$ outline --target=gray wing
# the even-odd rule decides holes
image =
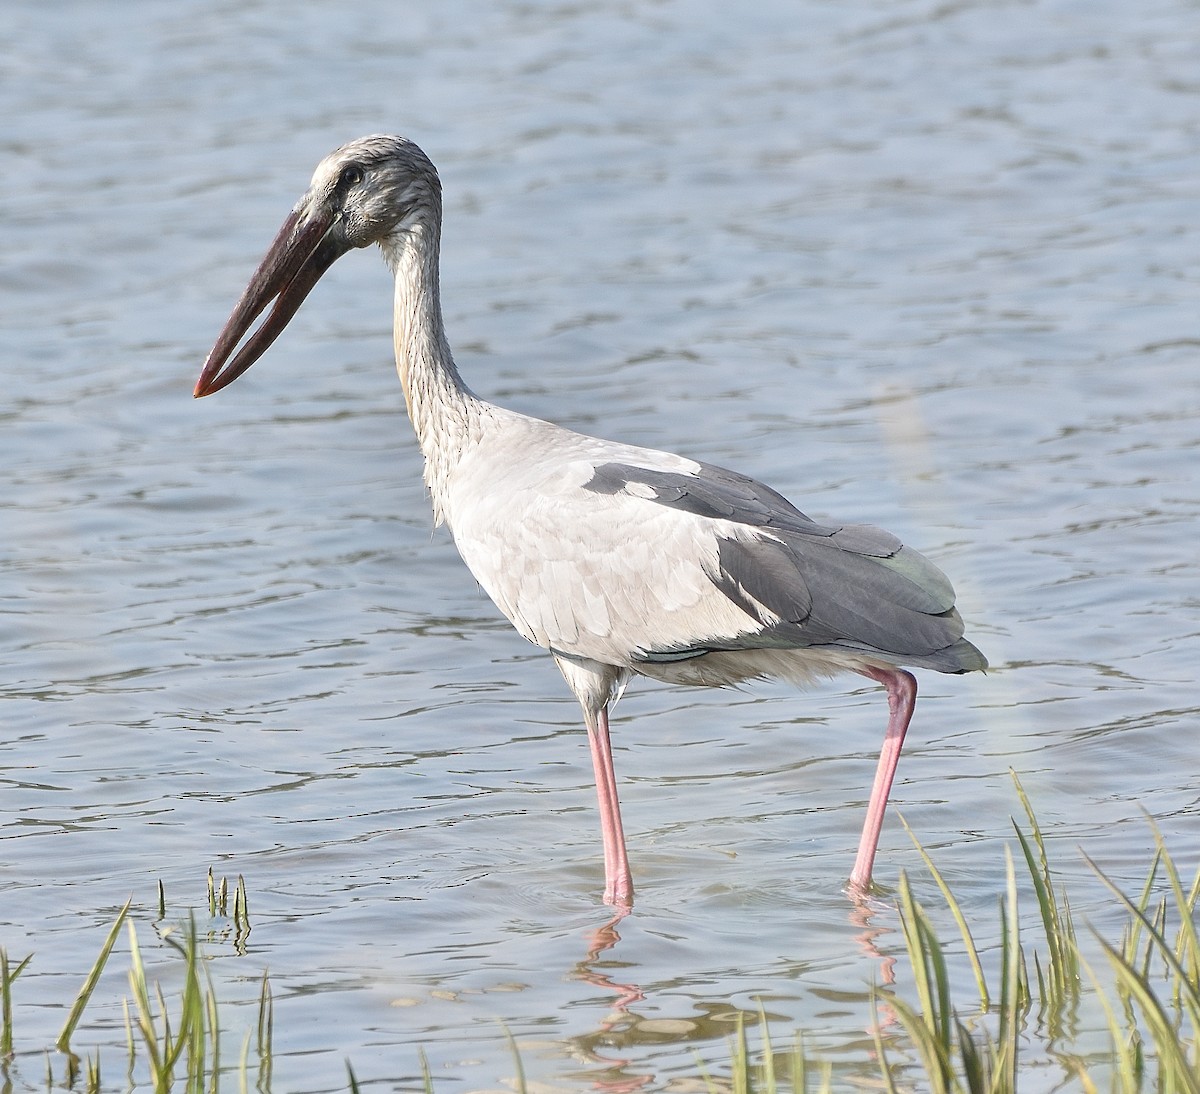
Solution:
[[[892,659],[948,672],[963,672],[985,667],[986,661],[974,646],[962,640],[964,626],[954,606],[954,588],[937,567],[886,531],[867,525],[827,525],[812,520],[776,491],[746,476],[704,463],[695,475],[613,462],[599,465],[586,489],[605,494],[633,491],[660,505],[741,528],[741,534],[717,535],[717,559],[708,569],[716,588],[759,624],[755,630],[721,641],[718,635],[684,648],[650,648],[642,655],[646,661],[682,659],[719,650],[828,647],[888,655]]]

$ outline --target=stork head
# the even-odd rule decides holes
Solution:
[[[428,224],[440,213],[440,181],[432,163],[415,143],[398,136],[375,135],[356,139],[333,152],[318,165],[306,192],[288,215],[211,350],[193,393],[198,398],[222,389],[246,371],[277,338],[323,273],[347,251],[394,238],[412,228]],[[271,310],[259,326],[242,342],[256,319],[273,302]]]

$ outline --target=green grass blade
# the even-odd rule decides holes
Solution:
[[[1200,1016],[1200,984],[1190,979],[1188,970],[1176,955],[1175,950],[1145,912],[1131,901],[1099,868],[1087,854],[1083,852],[1083,857],[1102,882],[1148,932],[1161,956],[1169,966],[1178,985],[1183,989],[1187,1008]]]
[[[988,1094],[991,1085],[990,1080],[991,1071],[986,1055],[981,1055],[978,1044],[970,1031],[964,1023],[956,1021],[957,1036],[960,1064],[969,1094]]]
[[[0,1064],[4,1064],[12,1058],[14,1052],[13,1031],[12,985],[29,964],[33,955],[29,955],[12,969],[6,950],[0,947]]]
[[[1018,1053],[1018,1037],[1028,995],[1022,984],[1023,953],[1020,941],[1018,897],[1014,865],[1010,848],[1005,847],[1006,872],[1006,893],[1001,912],[1002,926],[1002,968],[999,1039],[996,1066],[993,1072],[992,1089],[996,1091],[1015,1091]]]
[[[71,1055],[70,1040],[94,991],[115,943],[122,924],[125,920],[132,903],[132,896],[120,911],[110,930],[95,962],[73,1004],[55,1046],[66,1054]]]
[[[169,1013],[160,982],[155,981],[154,990],[163,1027],[161,1046],[161,1056],[156,1077],[156,1094],[168,1094],[173,1084],[173,1061],[176,1054],[174,1048],[175,1042],[173,1038]]]
[[[758,1027],[761,1032],[762,1040],[761,1052],[763,1063],[763,1088],[766,1094],[777,1094],[777,1080],[773,1048],[764,1005],[760,998],[759,1003],[759,1016]]]
[[[1189,1061],[1175,1024],[1155,994],[1152,986],[1137,970],[1124,963],[1118,950],[1101,938],[1100,943],[1119,980],[1137,1003],[1150,1030],[1160,1066],[1160,1085],[1174,1094],[1200,1094],[1200,1077],[1196,1069],[1196,1061]]]
[[[1122,1024],[1101,987],[1100,980],[1082,954],[1077,954],[1077,960],[1095,988],[1095,996],[1104,1010],[1112,1046],[1112,1065],[1115,1073],[1112,1087],[1114,1091],[1140,1091],[1141,1085],[1137,1078],[1137,1065],[1131,1037],[1127,1036],[1127,1030]],[[1080,1067],[1076,1075],[1088,1089],[1087,1094],[1091,1094],[1095,1089]]]
[[[1044,992],[1051,996],[1062,989],[1061,969],[1063,965],[1062,950],[1063,944],[1057,906],[1043,850],[1039,847],[1040,853],[1036,855],[1030,841],[1014,820],[1013,825],[1024,856],[1034,891],[1048,949],[1049,965],[1044,983]]]
[[[921,916],[906,872],[902,870],[899,877],[898,890],[898,908],[901,925],[912,967],[913,983],[920,1005],[920,1010],[932,1033],[936,1024],[933,978],[921,928]]]
[[[433,1083],[432,1074],[427,1055],[422,1047],[418,1052],[419,1059],[424,1086],[425,1094],[433,1094]]]
[[[966,952],[974,973],[980,998],[980,1005],[982,1012],[990,1008],[990,997],[980,957],[972,935],[961,907],[942,875],[903,817],[899,817],[900,821],[911,838],[929,873],[937,885],[957,925],[965,946]]]
[[[1040,1016],[1048,1027],[1052,1040],[1062,1036],[1068,1012],[1073,1013],[1079,1001],[1080,978],[1076,955],[1076,938],[1068,901],[1064,893],[1061,907],[1056,899],[1044,839],[1031,804],[1014,772],[1013,778],[1032,833],[1032,842],[1014,821],[1014,826],[1033,886],[1048,950],[1048,964],[1043,968],[1041,961],[1034,959],[1039,981]]]
[[[1196,993],[1200,986],[1200,941],[1195,920],[1196,890],[1195,884],[1189,893],[1184,892],[1178,870],[1166,849],[1160,830],[1151,822],[1156,841],[1158,856],[1163,862],[1165,873],[1173,895],[1180,922],[1177,940],[1172,952],[1175,958],[1175,967],[1180,970],[1180,977],[1175,986],[1177,992],[1186,987],[1191,988],[1190,996],[1192,1003],[1191,1009],[1195,1011],[1200,1000]],[[1193,1034],[1200,1037],[1200,1030],[1193,1025]]]
[[[934,1094],[965,1094],[964,1089],[955,1077],[951,1063],[950,1046],[938,1039],[930,1025],[909,1003],[898,997],[890,997],[889,1004],[910,1038],[919,1056]],[[888,1075],[889,1089],[894,1089],[891,1076]]]
[[[1146,878],[1137,906],[1144,910],[1149,907],[1152,898],[1154,886],[1161,863],[1160,852],[1156,851]],[[1128,963],[1132,965],[1136,963],[1136,952],[1141,936],[1141,921],[1135,918],[1131,922],[1122,950]]]
[[[239,874],[235,894],[235,920],[247,936],[251,929],[250,923],[247,892],[243,875]]]
[[[127,1086],[131,1089],[135,1087],[134,1076],[137,1062],[136,1043],[133,1031],[132,1019],[128,998],[122,1000],[123,1016],[127,1047]]]
[[[732,1086],[733,1094],[750,1094],[751,1083],[750,1072],[749,1053],[746,1035],[744,1015],[739,1012],[736,1022],[736,1027],[733,1041],[732,1062]]]
[[[252,1032],[248,1031],[243,1041],[243,1044],[239,1070],[241,1094],[248,1094],[248,1082],[249,1054],[252,1036]]]
[[[257,1087],[261,1091],[270,1090],[273,1070],[273,997],[267,972],[264,970],[260,995],[257,1029],[257,1050],[259,1061],[259,1075]]]
[[[507,1027],[502,1025],[505,1036],[509,1044],[514,1059],[516,1080],[515,1087],[517,1094],[527,1094],[527,1082],[522,1059],[515,1039]]]
[[[203,999],[199,977],[199,955],[196,929],[194,919],[186,933],[183,947],[185,978],[180,1010],[179,1029],[172,1040],[170,1032],[167,1007],[160,988],[158,992],[160,1008],[167,1031],[164,1041],[163,1072],[169,1076],[183,1056],[185,1049],[196,1048],[198,1034],[202,1040],[204,1026]],[[202,1059],[204,1053],[201,1046],[200,1053]],[[189,1073],[194,1070],[189,1065]]]
[[[209,1094],[218,1094],[221,1051],[221,1043],[216,994],[209,971],[206,966],[205,977],[207,988],[205,1006],[209,1044],[211,1044],[209,1070]]]
[[[102,1086],[102,1078],[98,1052],[94,1058],[89,1056],[85,1062],[85,1086],[86,1094],[100,1094]]]
[[[151,1074],[157,1084],[161,1076],[161,1057],[159,1049],[159,1040],[150,1000],[150,990],[136,937],[135,925],[131,922],[128,926],[131,946],[129,981],[134,998],[135,1022],[149,1056]]]

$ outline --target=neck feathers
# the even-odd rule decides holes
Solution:
[[[445,333],[439,292],[440,209],[427,209],[399,225],[381,246],[395,279],[394,314],[394,343],[397,369],[411,420],[425,461],[425,481],[431,492],[436,522],[444,522],[448,478],[477,430],[480,402],[460,379]]]

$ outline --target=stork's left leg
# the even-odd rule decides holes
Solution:
[[[889,709],[888,725],[877,768],[866,817],[850,882],[850,888],[857,893],[866,893],[870,888],[872,871],[886,808],[902,746],[915,707],[917,684],[913,675],[901,669],[863,668],[860,673],[884,685],[887,690]]]
[[[594,715],[584,709],[595,775],[605,862],[606,886],[604,898],[605,902],[619,909],[629,910],[633,901],[633,885],[623,832],[615,773],[612,758],[607,709],[603,707]]]

